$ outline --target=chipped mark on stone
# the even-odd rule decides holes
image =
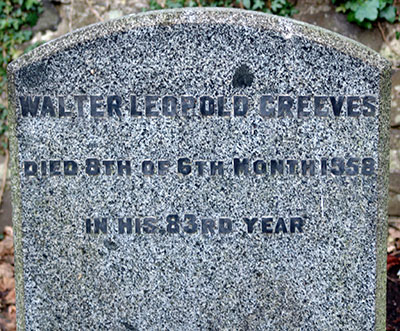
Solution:
[[[104,240],[104,244],[107,249],[112,250],[116,250],[118,247],[118,245],[114,242],[111,240]]]
[[[286,26],[282,28],[282,35],[284,39],[291,39],[293,37],[295,29],[291,24],[286,24]]]
[[[138,330],[137,328],[130,324],[126,322],[121,322],[121,323],[125,328],[125,330],[129,330],[134,331]]]
[[[250,87],[254,79],[254,75],[251,71],[249,67],[246,65],[241,65],[240,67],[236,69],[233,79],[233,86],[234,88],[243,87]]]

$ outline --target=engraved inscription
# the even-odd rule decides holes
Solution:
[[[378,98],[374,96],[332,95],[321,96],[303,95],[296,96],[282,95],[262,95],[252,104],[252,98],[243,95],[225,96],[212,96],[208,95],[198,96],[176,96],[168,95],[164,96],[154,95],[141,96],[97,95],[47,96],[19,96],[19,104],[20,112],[23,117],[57,117],[61,118],[72,117],[87,117],[100,118],[129,116],[133,118],[146,117],[150,118],[163,117],[186,117],[195,116],[208,117],[212,116],[225,117],[242,117],[255,112],[264,119],[281,118],[297,118],[301,119],[313,117],[371,117],[377,115]]]
[[[199,117],[242,118],[249,115],[257,116],[264,120],[277,120],[285,118],[296,118],[301,120],[313,117],[322,119],[329,118],[370,118],[378,115],[378,98],[371,95],[262,95],[256,98],[243,95],[185,95],[69,95],[65,96],[31,95],[19,96],[19,110],[22,117],[27,119],[42,120],[49,118],[103,119],[129,117],[133,120],[164,117],[171,118],[177,117],[188,118]],[[22,160],[21,170],[26,179],[61,176],[69,177],[74,176],[164,176],[173,175],[188,178],[195,176],[271,177],[286,176],[313,177],[318,176],[374,176],[378,165],[376,160],[368,155],[345,155],[327,155],[318,159],[308,158],[290,158],[280,159],[268,157],[249,157],[245,155],[228,159],[195,159],[186,155],[178,155],[173,159],[116,159],[100,158],[89,156],[82,160],[74,159],[54,159]],[[282,217],[278,216],[244,217],[237,219],[230,217],[205,217],[187,213],[182,215],[115,217],[87,217],[84,221],[84,232],[89,235],[109,234],[128,235],[175,234],[228,235],[236,231],[250,234],[281,235],[303,233],[306,227],[305,216]]]
[[[243,176],[282,176],[286,175],[309,176],[325,176],[329,175],[338,176],[351,176],[360,175],[369,176],[375,174],[376,163],[374,159],[369,157],[360,158],[356,157],[343,158],[339,157],[297,160],[293,159],[272,159],[268,160],[260,159],[253,160],[249,158],[235,158],[230,161],[214,160],[210,161],[202,160],[194,160],[184,157],[174,161],[166,160],[147,160],[137,163],[133,160],[102,160],[95,158],[89,158],[82,162],[71,160],[61,160],[23,161],[23,172],[25,177],[48,176],[74,176],[81,174],[91,176],[102,175],[111,176],[115,175],[120,176],[142,175],[146,176],[176,174],[184,176],[192,175],[199,176],[222,176],[226,175]]]
[[[178,234],[227,235],[236,231],[252,234],[260,233],[265,234],[288,234],[303,233],[305,224],[304,217],[287,217],[289,218],[268,216],[260,217],[245,217],[239,220],[235,220],[229,217],[200,217],[193,214],[186,214],[182,215],[174,214],[170,214],[164,217],[149,216],[141,217],[120,217],[115,219],[107,218],[86,218],[84,224],[85,234],[106,234],[113,233],[122,235],[159,234]]]

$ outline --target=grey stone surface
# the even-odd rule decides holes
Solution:
[[[34,32],[41,31],[49,30],[56,31],[57,29],[58,24],[60,23],[61,19],[59,15],[55,6],[51,0],[42,0],[43,10],[36,24],[33,29]]]
[[[287,19],[253,12],[217,9],[190,9],[142,14],[88,27],[49,43],[20,58],[9,66],[14,227],[15,235],[18,325],[21,330],[216,330],[385,330],[385,245],[389,152],[390,65],[374,51],[333,33]],[[249,173],[235,173],[234,160],[249,159]],[[211,174],[210,162],[222,161],[224,173]],[[142,166],[155,163],[155,175],[144,174]],[[178,159],[188,158],[192,168],[178,166]],[[74,96],[88,96],[81,110]],[[332,101],[340,102],[342,96],[344,102],[334,115]],[[282,174],[272,169],[281,159],[284,165]],[[172,115],[172,97],[177,97],[177,113]],[[260,114],[261,100],[267,100],[268,109]],[[39,100],[37,117],[22,111],[35,112],[35,100]],[[126,233],[128,220],[132,219],[132,233]],[[256,219],[253,231],[244,223]],[[204,174],[199,168],[197,161],[205,161]],[[269,108],[274,108],[276,117],[267,117]],[[248,105],[246,116],[240,116],[247,99]],[[98,174],[95,159],[102,163]],[[130,161],[131,171],[126,171],[126,161]],[[313,173],[306,165],[316,165]],[[278,117],[278,98],[282,103]]]

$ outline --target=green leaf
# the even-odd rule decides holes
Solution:
[[[188,7],[197,7],[198,6],[197,2],[193,0],[189,0],[188,5]]]
[[[369,21],[364,21],[359,23],[358,23],[362,28],[367,29],[372,29],[372,27],[373,27],[371,22]]]
[[[18,30],[22,22],[16,19],[12,21],[12,25],[15,30]]]
[[[354,12],[360,7],[360,3],[359,3],[356,1],[346,1],[345,6],[346,10],[350,10]]]
[[[182,1],[176,0],[178,1],[171,0],[167,0],[166,5],[169,8],[181,8],[185,5],[184,4]]]
[[[390,5],[380,12],[380,17],[386,19],[388,22],[393,23],[395,22],[396,18],[396,9],[395,7]]]
[[[349,12],[347,16],[347,20],[350,22],[354,22],[356,21],[355,17],[355,13],[352,11],[350,12]]]
[[[163,8],[158,4],[156,0],[150,0],[149,5],[149,9],[152,10],[159,10]]]
[[[340,12],[345,13],[347,9],[346,9],[344,5],[343,4],[341,5],[336,8],[336,12]]]
[[[279,0],[273,0],[271,4],[271,10],[274,12],[276,12],[283,7],[286,1],[283,1],[283,2]]]
[[[400,32],[398,31],[397,30],[395,34],[396,36],[396,40],[399,40],[400,38]]]
[[[265,3],[265,1],[261,0],[255,0],[254,3],[253,8],[252,6],[252,10],[262,9],[264,7]]]
[[[379,10],[383,10],[387,5],[392,5],[393,1],[394,0],[379,0]]]
[[[371,21],[375,21],[376,20],[378,16],[379,0],[370,0],[362,3],[355,12],[355,18],[357,21],[362,22],[366,19]]]
[[[24,4],[26,9],[30,10],[36,3],[36,1],[34,0],[25,0],[25,3]]]
[[[243,0],[243,5],[246,9],[250,9],[251,7],[251,1],[249,0]]]
[[[38,18],[38,14],[34,12],[30,13],[29,13],[26,19],[26,21],[30,26],[34,26],[37,22]]]

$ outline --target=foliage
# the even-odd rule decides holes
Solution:
[[[268,1],[262,0],[166,0],[164,5],[160,5],[156,0],[150,0],[149,7],[150,10],[169,9],[173,8],[192,7],[217,7],[242,8],[270,13],[282,16],[291,16],[297,12],[292,3],[287,0],[272,0]]]
[[[6,82],[6,68],[8,64],[22,53],[20,46],[31,39],[32,35],[31,27],[35,25],[42,10],[41,4],[39,0],[0,0],[0,99],[5,96]],[[0,151],[4,151],[7,145],[6,133],[8,129],[7,122],[7,109],[5,105],[0,104]]]
[[[391,23],[395,22],[397,18],[397,10],[395,6],[393,6],[393,0],[332,0],[333,4],[337,6],[336,11],[345,13],[349,22],[354,22],[363,28],[372,29],[373,23],[379,20],[385,20]]]

